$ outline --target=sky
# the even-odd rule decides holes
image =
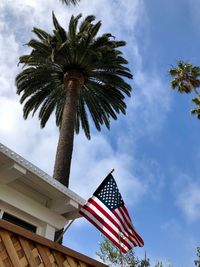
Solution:
[[[165,262],[170,259],[174,267],[183,267],[194,266],[193,262],[196,258],[196,247],[200,245],[200,233],[199,229],[200,219],[200,146],[199,141],[200,121],[190,115],[190,111],[193,107],[191,100],[193,95],[180,95],[170,89],[170,78],[167,71],[180,59],[200,65],[199,49],[200,45],[200,0],[153,0],[149,1],[141,0],[96,0],[92,1],[82,0],[77,7],[68,7],[63,5],[57,0],[0,0],[0,142],[7,146],[49,174],[52,174],[55,154],[59,132],[55,125],[55,119],[52,115],[45,129],[41,129],[37,116],[23,120],[22,107],[19,103],[19,98],[16,94],[15,77],[21,70],[18,61],[19,57],[29,51],[25,45],[33,36],[32,30],[33,26],[52,33],[52,21],[51,14],[53,9],[62,26],[66,28],[72,14],[95,15],[97,20],[103,21],[100,33],[111,32],[119,40],[125,40],[127,44],[123,51],[134,77],[131,83],[133,90],[131,98],[126,98],[127,110],[126,116],[120,115],[117,121],[111,122],[111,130],[104,129],[99,133],[92,127],[92,138],[89,142],[82,132],[75,137],[73,157],[70,180],[70,188],[84,198],[89,198],[108,173],[114,168],[114,175],[135,227],[143,238],[145,243],[144,248],[135,248],[136,255],[143,257],[146,252],[152,264],[159,260]],[[83,218],[75,221],[64,236],[65,245],[91,257],[96,257],[95,253],[98,249],[98,244],[102,239],[98,230]]]

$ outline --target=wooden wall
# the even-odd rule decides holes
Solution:
[[[20,227],[14,225],[3,220],[0,220],[0,267],[66,267],[106,267],[107,265],[101,263],[95,260],[77,252],[51,241],[38,235],[32,233]]]

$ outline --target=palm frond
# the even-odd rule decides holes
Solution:
[[[173,68],[169,70],[169,73],[172,77],[173,78],[171,82],[172,89],[176,89],[181,93],[188,93],[195,92],[196,88],[198,88],[200,85],[200,67],[196,66],[194,66],[190,63],[187,63],[181,60],[177,62],[177,68]]]
[[[26,44],[32,49],[29,55],[24,55],[20,57],[19,63],[23,64],[23,71],[17,75],[16,80],[17,92],[20,96],[20,101],[24,106],[24,118],[26,119],[29,114],[35,115],[37,113],[42,127],[45,126],[51,114],[55,112],[57,126],[61,127],[63,113],[67,91],[64,84],[64,78],[66,73],[75,70],[83,75],[85,83],[80,92],[76,114],[75,132],[79,133],[81,127],[84,131],[87,138],[90,139],[90,128],[89,126],[91,119],[99,132],[104,124],[109,130],[111,118],[116,120],[119,113],[126,114],[126,109],[125,96],[130,96],[132,88],[126,79],[132,79],[132,75],[130,70],[127,66],[128,62],[124,57],[120,48],[126,45],[125,41],[117,40],[110,32],[99,36],[99,32],[101,25],[101,21],[94,22],[96,17],[91,15],[80,21],[82,15],[72,16],[69,22],[69,26],[67,30],[62,27],[58,21],[54,13],[52,13],[53,24],[54,26],[53,33],[49,33],[36,27],[32,28],[37,38],[31,40]],[[199,69],[194,69],[195,74],[199,72]],[[62,1],[68,4],[71,1]],[[74,4],[79,1],[72,1]]]
[[[197,97],[193,98],[192,101],[196,104],[196,108],[190,111],[192,115],[196,115],[199,120],[200,118],[200,95],[197,89],[198,88],[200,87],[200,67],[198,66],[194,66],[190,63],[187,63],[181,60],[177,62],[177,68],[173,68],[169,70],[169,73],[172,77],[171,85],[172,89],[177,89],[179,93],[188,93],[186,94],[193,92],[195,93]]]

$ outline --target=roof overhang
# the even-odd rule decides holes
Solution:
[[[34,192],[41,196],[41,198],[46,199],[46,206],[53,211],[63,216],[67,219],[74,219],[81,216],[78,211],[80,207],[85,203],[85,200],[71,190],[69,189],[34,165],[7,147],[0,143],[0,184],[5,185],[11,186],[15,186],[16,189],[23,185],[25,189],[26,187],[32,190],[34,197]]]

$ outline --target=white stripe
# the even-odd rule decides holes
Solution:
[[[138,245],[140,244],[136,238],[134,233],[133,233],[132,229],[129,228],[129,227],[124,220],[124,218],[123,218],[121,213],[120,213],[119,209],[115,209],[115,211],[119,216],[123,222],[126,227],[126,230],[123,225],[113,213],[96,197],[94,195],[89,199],[91,199],[96,202],[99,206],[101,206],[103,210],[111,216],[121,228],[123,232],[124,231],[129,236],[132,241],[132,242],[136,243],[133,245],[135,246],[135,244],[139,244]],[[89,203],[88,201],[87,204]]]
[[[135,240],[136,240],[138,245],[142,245],[142,244],[135,234],[134,231],[137,233],[133,225],[131,220],[127,215],[123,208],[121,206],[119,209],[121,213],[123,213],[126,218],[130,224],[133,229],[133,231],[129,226],[129,229],[131,232],[134,237],[135,235]]]
[[[132,233],[133,232],[132,228],[130,228],[126,221],[125,221],[123,217],[124,213],[122,208],[119,208],[115,209],[115,211],[124,223],[125,226],[126,224],[126,229],[127,227],[128,231]],[[132,227],[132,224],[131,225]]]
[[[82,208],[81,207],[81,211],[85,214],[96,224],[105,232],[114,240],[120,245],[118,246],[121,246],[124,250],[129,251],[129,247],[128,249],[123,243],[119,242],[119,239],[114,236],[107,228],[103,225],[90,213],[86,210]]]
[[[97,197],[93,196],[90,198],[92,199],[108,213],[116,222],[122,229],[123,231],[127,233],[128,237],[129,235],[131,240],[135,243],[134,245],[134,247],[136,243],[137,244],[139,245],[139,243],[132,230],[133,229],[130,229],[126,222],[125,222],[123,217],[122,216],[122,215],[119,210],[120,209],[115,209],[115,211],[119,216],[123,222],[124,224],[124,225],[120,222],[116,216],[103,204]],[[125,230],[124,226],[125,224],[126,228]]]
[[[129,224],[130,224],[131,228],[129,226],[130,231],[134,234],[134,230],[136,233],[136,230],[133,225],[131,220],[127,215],[123,208],[120,207],[119,210],[120,208],[121,214],[122,212]],[[133,231],[132,229],[133,227]]]
[[[134,228],[132,222],[128,216],[127,215],[123,208],[119,207],[121,208],[119,208],[120,210],[124,215],[126,219],[133,228]]]
[[[122,224],[114,214],[100,201],[97,197],[93,196],[90,198],[93,199],[98,205],[102,207],[102,209],[112,217],[121,228],[123,231],[127,233],[127,235],[130,235],[130,231],[127,231]],[[118,212],[117,213],[122,220],[123,222],[124,220],[121,215],[120,213],[119,215],[118,209],[116,209],[114,210]],[[127,228],[129,228],[127,224],[126,223],[125,221],[124,224],[125,224]]]
[[[134,246],[134,243],[130,242],[132,241],[130,240],[123,234],[121,230],[114,225],[102,212],[91,203],[89,202],[85,205],[88,206],[90,208],[99,216],[115,231],[117,235],[118,235],[124,240],[132,247]],[[114,220],[116,221],[116,216]],[[125,232],[127,233],[126,230]]]
[[[134,232],[128,225],[125,221],[123,217],[122,213],[120,209],[116,209],[115,211],[118,215],[123,221],[125,226],[126,226],[127,232],[130,236],[131,238],[132,236],[132,240],[134,240],[137,245],[140,245],[140,243],[137,238],[137,237]]]
[[[125,230],[127,233],[132,239],[133,241],[134,239],[135,243],[139,245],[140,243],[135,235],[133,231],[127,224],[124,219],[120,210],[118,209],[115,210],[115,211],[122,220],[123,221],[125,226],[126,226],[126,230]]]

